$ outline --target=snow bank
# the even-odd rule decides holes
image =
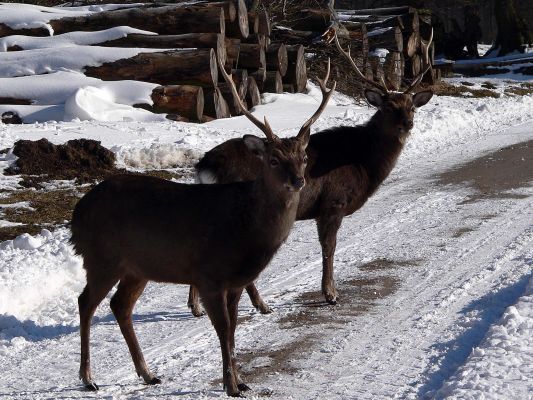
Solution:
[[[69,229],[63,228],[52,233],[45,229],[39,235],[33,236],[26,234],[0,244],[0,352],[9,350],[10,345],[20,343],[20,339],[34,339],[44,335],[48,335],[67,326],[77,326],[77,297],[83,288],[85,280],[80,258],[74,255],[72,248],[67,243],[70,233]],[[43,331],[42,326],[50,327]],[[56,325],[57,329],[49,328]]]
[[[130,34],[138,34],[155,35],[156,33],[137,29],[126,26],[120,26],[100,31],[90,32],[70,32],[54,36],[46,37],[36,37],[20,35],[14,35],[0,38],[0,52],[5,52],[8,48],[16,45],[25,50],[49,48],[66,47],[77,45],[90,45],[118,39],[128,36]]]
[[[185,148],[181,145],[174,143],[159,144],[155,143],[148,147],[122,147],[116,150],[117,163],[126,167],[138,169],[164,169],[180,167],[192,167],[199,159],[202,153],[196,150]]]
[[[491,327],[482,343],[474,349],[464,365],[460,367],[456,373],[436,394],[435,398],[460,399],[525,399],[530,398],[533,391],[533,384],[531,380],[533,376],[533,315],[533,276],[532,276],[524,294],[515,305],[508,307],[498,323]]]

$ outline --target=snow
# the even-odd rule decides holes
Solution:
[[[137,7],[141,3],[133,4],[117,4],[97,5],[81,7],[47,7],[24,4],[20,4],[0,3],[0,23],[4,24],[13,29],[20,29],[43,28],[47,29],[52,37],[54,33],[49,22],[53,20],[68,17],[76,17],[89,15],[104,11],[109,11],[121,8]]]
[[[92,46],[70,46],[68,47],[55,47],[51,48],[9,52],[0,52],[0,77],[12,77],[32,75],[49,73],[55,71],[83,71],[85,67],[90,66],[96,67],[106,63],[113,62],[121,59],[133,57],[140,53],[163,51],[159,49],[119,48]]]
[[[492,77],[468,78],[475,89],[490,81],[501,98],[463,98],[436,96],[415,114],[415,127],[393,172],[363,208],[342,222],[334,262],[341,303],[334,307],[324,305],[320,292],[321,254],[314,221],[297,221],[288,240],[257,282],[260,292],[275,312],[265,317],[256,313],[245,295],[238,311],[243,318],[237,329],[237,359],[253,390],[251,398],[294,399],[528,399],[533,391],[533,189],[531,183],[503,190],[496,196],[480,196],[471,182],[442,183],[437,175],[484,156],[508,146],[533,140],[533,95],[513,96],[505,94],[510,74],[503,80]],[[220,383],[221,364],[218,340],[208,318],[194,319],[186,307],[187,287],[149,283],[134,312],[134,324],[148,363],[163,380],[161,385],[147,387],[138,380],[121,333],[109,309],[110,294],[98,308],[92,327],[91,350],[95,378],[102,388],[97,395],[83,391],[78,380],[79,344],[77,298],[86,283],[81,261],[69,244],[70,232],[67,224],[32,235],[26,233],[0,244],[0,398],[96,398],[226,398]],[[0,149],[9,149],[20,139],[36,140],[44,137],[56,144],[79,138],[97,139],[116,154],[118,166],[137,171],[160,169],[184,172],[179,181],[193,183],[192,167],[204,152],[227,139],[260,133],[244,116],[197,124],[170,121],[132,105],[151,103],[150,94],[156,85],[135,81],[105,82],[82,75],[83,65],[96,65],[138,52],[86,46],[98,39],[90,33],[39,39],[5,38],[2,47],[22,43],[32,50],[0,53],[0,96],[33,100],[32,105],[0,105],[0,112],[16,110],[28,125],[0,125]],[[267,117],[275,132],[284,138],[295,134],[320,103],[320,90],[309,82],[307,94],[264,94],[263,104],[252,109],[257,118]],[[53,18],[63,15],[86,15],[109,7],[103,6],[60,8],[0,4],[0,22],[44,26]],[[313,133],[332,126],[363,124],[376,110],[337,93],[312,129]],[[0,175],[1,192],[20,188],[17,176]],[[10,151],[0,154],[0,170],[12,164],[15,158]],[[32,208],[29,202],[8,204],[0,198],[0,208]],[[71,181],[50,182],[46,188],[71,188]],[[126,34],[127,28],[97,33],[106,37]],[[0,212],[0,228],[13,224]],[[531,159],[515,161],[530,169]],[[457,85],[467,78],[454,78],[447,82]]]
[[[91,45],[119,39],[127,36],[130,34],[138,34],[153,35],[156,33],[137,29],[126,26],[120,26],[100,31],[90,32],[70,32],[58,35],[47,37],[35,37],[20,35],[14,35],[0,38],[0,52],[6,52],[9,47],[18,46],[24,50],[39,49],[57,47],[71,47],[75,45]]]

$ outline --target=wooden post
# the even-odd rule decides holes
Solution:
[[[153,103],[153,111],[157,113],[175,113],[191,120],[199,121],[202,119],[204,107],[204,96],[202,87],[187,85],[171,85],[169,86],[159,86],[154,89],[151,96]]]

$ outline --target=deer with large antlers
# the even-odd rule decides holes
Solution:
[[[194,285],[199,292],[208,315],[219,337],[222,353],[224,385],[229,396],[240,396],[242,391],[249,389],[238,375],[234,353],[238,303],[243,288],[254,280],[266,266],[286,238],[295,220],[300,192],[305,183],[304,174],[307,158],[305,151],[309,141],[310,126],[324,109],[335,88],[326,91],[327,76],[323,83],[323,100],[315,114],[304,124],[297,136],[282,140],[275,135],[267,121],[261,122],[245,109],[232,80],[225,71],[219,60],[219,66],[243,112],[266,136],[266,141],[251,135],[244,136],[242,142],[257,161],[259,167],[253,181],[213,185],[187,185],[156,178],[136,175],[120,175],[101,182],[83,197],[76,206],[72,218],[72,242],[76,252],[82,256],[88,282],[79,298],[81,345],[80,377],[88,390],[98,390],[91,374],[89,348],[90,323],[95,309],[118,281],[118,288],[109,303],[130,351],[137,373],[148,385],[162,382],[148,369],[131,323],[133,307],[149,281],[176,283]]]
[[[351,64],[358,77],[371,87],[364,92],[366,100],[378,110],[365,125],[334,127],[311,135],[307,153],[309,161],[305,173],[307,184],[302,191],[297,212],[297,220],[315,219],[317,226],[319,239],[322,249],[323,270],[322,275],[322,291],[328,304],[337,304],[338,294],[334,283],[333,264],[337,233],[344,217],[352,214],[363,206],[392,170],[412,129],[415,109],[425,105],[433,95],[431,90],[412,93],[421,80],[427,68],[415,79],[403,93],[390,91],[384,81],[377,83],[365,77],[347,52],[343,49],[335,36],[336,47]],[[206,153],[196,166],[199,181],[210,182],[225,182],[252,179],[260,169],[260,165],[246,148],[242,139],[232,139],[221,144]],[[254,306],[262,313],[269,313],[272,309],[263,301],[253,282],[246,289]],[[196,289],[191,287],[188,304],[195,317],[204,314],[198,301]]]

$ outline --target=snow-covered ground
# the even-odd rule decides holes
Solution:
[[[343,221],[335,262],[342,303],[336,307],[324,306],[319,292],[320,252],[313,222],[298,222],[287,242],[257,284],[275,312],[267,317],[254,313],[248,300],[243,297],[240,312],[245,319],[238,328],[237,346],[244,372],[256,390],[252,395],[283,399],[340,398],[484,398],[531,398],[532,358],[531,269],[533,262],[533,187],[523,184],[492,197],[476,197],[472,185],[444,183],[437,175],[508,145],[533,140],[533,96],[505,96],[498,99],[436,97],[416,114],[414,131],[393,173],[363,209]],[[146,387],[136,377],[124,342],[106,301],[98,308],[92,335],[94,373],[102,391],[96,395],[82,391],[77,377],[79,346],[76,298],[85,283],[81,263],[68,244],[69,230],[63,228],[2,243],[0,252],[0,396],[11,398],[78,398],[93,397],[124,398],[204,398],[221,397],[219,344],[207,318],[193,319],[185,306],[187,287],[149,284],[135,311],[135,325],[149,365],[165,380],[162,386]],[[133,168],[173,167],[194,162],[204,151],[226,139],[257,131],[244,117],[238,117],[200,125],[172,122],[58,122],[16,126],[0,125],[0,148],[11,147],[16,140],[46,138],[56,143],[79,137],[94,138],[115,151],[121,164]],[[265,103],[254,112],[259,116],[266,114],[280,136],[292,135],[318,104],[318,90],[313,87],[309,95],[265,95]],[[340,124],[356,124],[367,120],[374,110],[349,103],[345,97],[337,96],[312,131]],[[524,168],[531,168],[531,153],[523,160]],[[13,185],[13,177],[5,178],[6,186]]]
[[[255,312],[245,295],[240,304],[241,321],[237,329],[237,355],[246,381],[253,387],[250,398],[295,399],[533,399],[533,150],[533,95],[518,96],[505,93],[510,77],[490,80],[501,98],[463,98],[436,96],[416,114],[414,130],[391,176],[361,210],[342,222],[335,258],[335,272],[341,303],[334,307],[325,305],[320,291],[321,253],[313,221],[297,222],[289,238],[258,281],[258,288],[275,311],[266,317]],[[221,358],[217,337],[207,318],[193,319],[186,306],[187,287],[149,283],[135,310],[133,321],[148,364],[164,380],[160,386],[144,386],[136,375],[122,335],[110,311],[108,297],[97,310],[91,337],[93,374],[101,389],[97,394],[85,392],[78,379],[79,346],[77,298],[85,283],[82,263],[69,246],[70,229],[62,226],[0,243],[0,399],[129,398],[225,398],[221,383]],[[77,34],[43,39],[8,37],[0,42],[0,96],[34,100],[32,105],[0,106],[0,113],[16,109],[29,125],[0,125],[0,149],[11,148],[17,140],[46,138],[56,144],[79,138],[97,139],[116,154],[119,165],[132,170],[190,168],[206,150],[230,138],[260,133],[244,116],[200,124],[174,122],[131,106],[140,103],[149,104],[152,84],[137,82],[104,82],[83,76],[82,65],[94,65],[129,54],[86,46],[99,38],[91,34]],[[294,135],[320,103],[320,91],[310,83],[308,94],[267,94],[254,112],[260,119],[264,114],[280,137]],[[11,26],[50,27],[49,20],[66,15],[86,15],[104,8],[49,9],[41,7],[0,4],[0,22]],[[353,125],[365,122],[375,110],[336,94],[312,131],[343,124]],[[32,208],[31,203],[1,204],[4,193],[20,188],[17,176],[0,175],[0,227],[10,226],[2,212],[5,207]],[[13,163],[14,155],[0,152],[0,170]],[[26,55],[1,53],[13,44],[23,45]],[[113,38],[126,32],[127,28],[97,34]],[[469,79],[477,89],[488,78]],[[467,79],[449,80],[455,85]],[[191,174],[182,179],[191,183]]]

